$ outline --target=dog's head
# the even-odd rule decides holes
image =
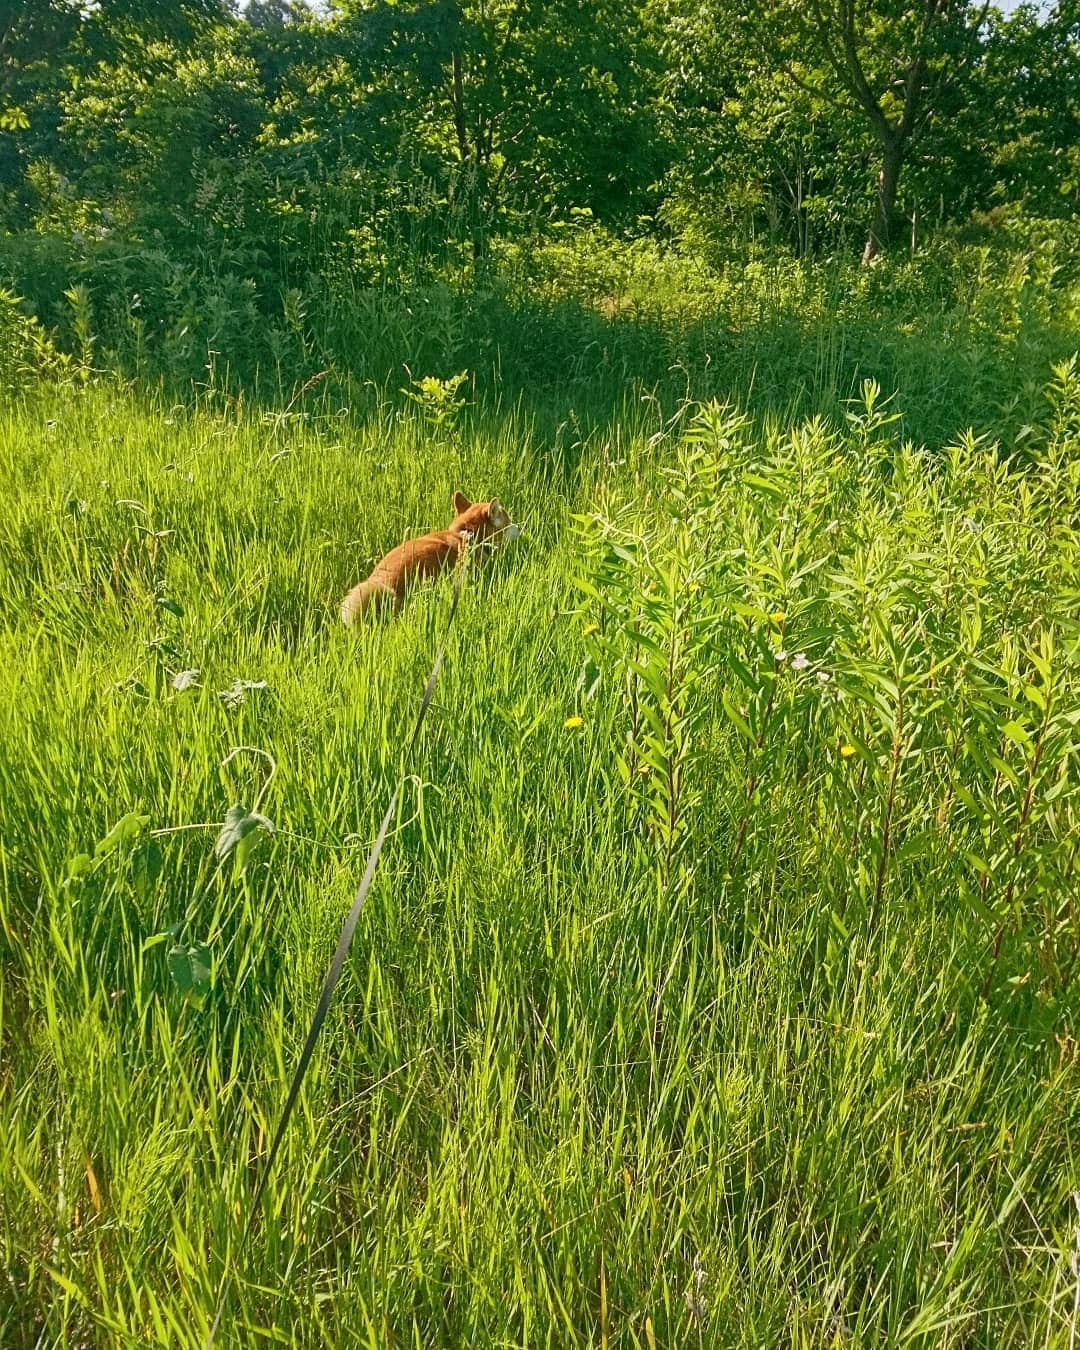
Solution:
[[[453,501],[456,516],[451,528],[468,535],[475,542],[488,542],[495,547],[514,540],[520,535],[520,527],[512,522],[507,512],[496,497],[485,503],[472,503],[462,492],[456,492]]]

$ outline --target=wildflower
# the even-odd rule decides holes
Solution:
[[[774,657],[777,662],[783,662],[787,660],[788,653],[784,650],[774,651]]]
[[[770,613],[768,616],[772,623],[778,625],[782,625],[786,618],[786,613],[781,610],[777,610]]]
[[[599,631],[599,625],[595,623],[588,623],[583,630],[583,635],[587,637]]]
[[[791,669],[799,671],[806,669],[810,663],[804,652],[798,652],[793,657],[791,661]]]
[[[831,679],[831,675],[828,671],[822,670],[817,671],[817,678],[819,682],[823,684],[828,683]]]
[[[580,728],[583,724],[584,719],[580,716],[575,716],[567,717],[564,723],[564,727],[568,729],[575,729]]]
[[[841,746],[840,751],[841,756],[846,759],[851,757],[857,752],[854,746],[848,743]]]
[[[269,687],[266,681],[251,681],[237,677],[229,688],[218,692],[218,696],[228,707],[239,708],[245,701],[249,692],[263,690]]]

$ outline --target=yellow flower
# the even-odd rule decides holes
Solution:
[[[595,623],[588,623],[583,630],[583,635],[587,637],[599,631],[599,625]]]
[[[579,716],[569,716],[564,723],[564,727],[568,729],[573,729],[580,728],[583,724],[583,718]]]
[[[780,610],[772,611],[768,616],[772,623],[779,625],[783,624],[786,618],[785,612]]]
[[[850,744],[845,744],[840,747],[840,753],[843,758],[851,758],[856,752],[856,748]]]

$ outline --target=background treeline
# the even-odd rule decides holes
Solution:
[[[397,288],[499,271],[515,248],[583,226],[627,239],[648,236],[712,269],[776,251],[869,258],[960,229],[999,236],[1040,220],[1042,236],[1070,231],[1080,200],[1080,9],[1075,0],[1012,12],[949,0],[740,4],[733,0],[345,0],[317,12],[294,0],[255,0],[240,12],[225,0],[103,0],[92,8],[70,0],[4,0],[0,17],[0,276],[27,310],[92,365],[90,348],[191,375],[216,352],[233,368],[257,355],[303,363],[320,298],[374,286]]]

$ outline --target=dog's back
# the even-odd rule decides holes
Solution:
[[[400,609],[408,586],[414,581],[435,576],[457,564],[466,545],[487,542],[494,544],[513,540],[520,532],[496,498],[486,503],[473,503],[459,491],[454,498],[455,518],[448,527],[405,542],[386,554],[368,577],[349,592],[342,603],[341,618],[344,623],[351,624],[369,610]]]

